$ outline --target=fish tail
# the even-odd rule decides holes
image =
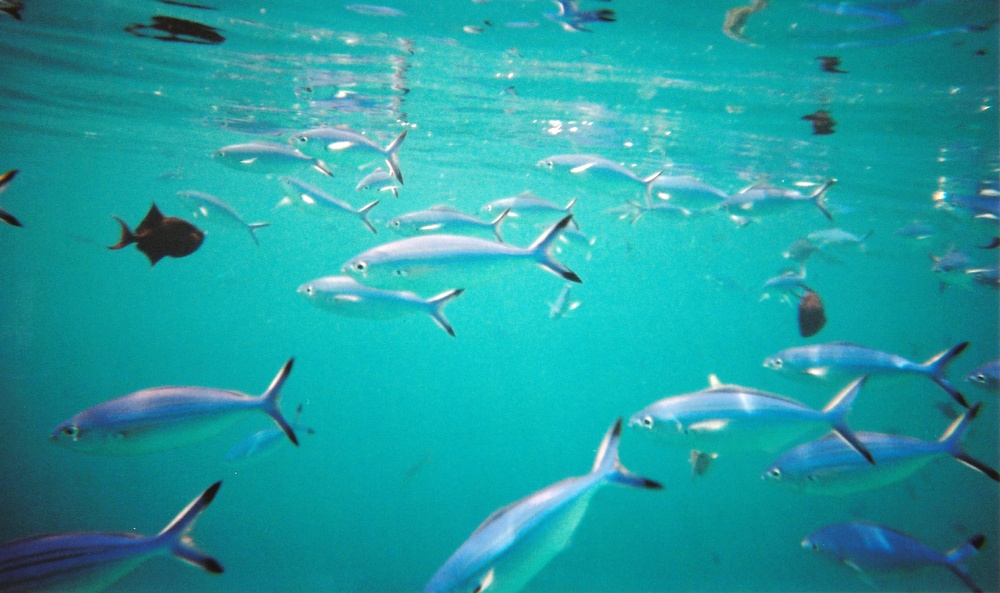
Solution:
[[[333,173],[325,162],[319,159],[314,159],[312,165],[313,168],[328,177],[334,177]]]
[[[641,180],[645,187],[644,197],[646,201],[647,207],[651,206],[652,202],[653,182],[663,174],[663,170],[661,170]]]
[[[492,227],[494,234],[499,242],[503,243],[505,242],[501,232],[501,224],[506,218],[510,212],[510,208],[507,208],[490,223]]]
[[[427,300],[426,302],[430,309],[429,313],[434,321],[451,336],[455,338],[455,333],[451,325],[445,316],[443,311],[444,307],[457,297],[464,292],[464,289],[456,289],[442,293]]]
[[[865,375],[850,384],[833,398],[823,410],[830,422],[833,432],[864,457],[873,465],[877,464],[871,453],[847,424],[846,419],[851,410],[854,401],[867,380],[869,376]]]
[[[967,342],[962,342],[951,348],[936,355],[921,365],[924,371],[957,402],[965,408],[969,408],[969,405],[962,394],[952,385],[945,375],[947,365],[956,357],[965,350],[969,343]]]
[[[255,233],[257,229],[266,227],[271,224],[267,222],[255,222],[247,225],[248,231],[253,240],[255,244],[259,246],[259,243]]]
[[[619,418],[606,434],[599,449],[591,472],[601,475],[608,481],[624,485],[648,489],[662,489],[662,485],[657,482],[637,475],[630,472],[620,463],[618,450],[623,419]]]
[[[562,210],[566,212],[567,213],[572,213],[572,209],[576,203],[578,198],[577,197],[573,197]]]
[[[358,214],[363,222],[369,229],[373,234],[377,234],[377,231],[368,218],[368,214],[372,208],[374,208],[379,202],[379,200],[374,200],[374,201],[364,206],[358,210]]]
[[[137,238],[132,232],[124,221],[116,216],[112,217],[121,225],[121,234],[119,242],[115,245],[107,247],[111,250],[118,250],[136,242]]]
[[[567,215],[540,236],[528,249],[533,255],[538,263],[542,268],[561,276],[565,279],[582,284],[582,280],[571,270],[554,259],[550,254],[550,250],[554,242],[559,236],[561,232],[572,220],[572,215]]]
[[[951,550],[945,554],[946,564],[951,571],[966,584],[969,589],[975,592],[980,592],[981,590],[972,580],[965,566],[969,559],[978,553],[985,543],[986,539],[982,534],[977,534],[972,537],[962,545]]]
[[[961,442],[972,420],[976,418],[981,407],[981,403],[977,403],[951,424],[937,441],[943,446],[945,451],[967,466],[986,475],[995,481],[1000,482],[1000,475],[997,470],[970,456],[962,447]]]
[[[290,358],[281,369],[267,389],[260,398],[262,408],[278,425],[288,437],[291,442],[297,446],[299,445],[294,429],[283,416],[280,409],[279,404],[282,387],[290,372],[293,366],[294,358]]]
[[[18,227],[23,227],[22,223],[14,216],[5,210],[0,207],[0,220],[10,225]]]
[[[817,188],[810,198],[823,215],[829,220],[833,221],[833,216],[827,208],[824,200],[827,190],[838,180],[831,178]]]
[[[172,520],[155,538],[170,548],[171,553],[178,558],[211,573],[218,574],[223,572],[223,568],[218,561],[198,550],[193,543],[188,535],[201,512],[212,502],[221,485],[221,481],[213,484],[195,499]]]
[[[407,134],[408,130],[404,130],[401,134],[388,145],[384,150],[386,157],[386,162],[389,167],[391,173],[402,185],[403,181],[398,158],[398,152],[401,145]]]

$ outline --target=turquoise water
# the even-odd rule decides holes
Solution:
[[[556,13],[551,2],[456,2],[395,2],[403,16],[375,16],[337,5],[218,2],[211,11],[155,2],[28,2],[19,21],[1,13],[0,170],[20,170],[0,201],[25,227],[0,227],[0,402],[0,542],[36,533],[96,530],[156,533],[199,492],[220,478],[224,486],[193,532],[195,541],[227,569],[215,577],[165,558],[148,562],[109,591],[417,591],[490,512],[565,477],[586,473],[607,427],[659,398],[704,388],[709,374],[822,407],[843,384],[794,381],[761,366],[762,359],[786,347],[837,340],[852,341],[921,361],[963,340],[971,344],[947,372],[969,399],[985,405],[966,440],[967,451],[995,468],[999,464],[997,396],[960,378],[999,353],[997,289],[971,282],[942,284],[928,256],[959,248],[979,267],[997,266],[997,251],[979,249],[998,234],[996,222],[934,207],[935,191],[973,194],[981,181],[998,180],[997,6],[982,2],[877,2],[880,17],[825,13],[820,6],[778,1],[748,17],[741,42],[722,32],[728,2],[588,2],[583,9],[613,8],[618,21],[589,23],[590,32],[568,32],[544,15]],[[801,538],[828,523],[864,518],[900,529],[943,551],[983,532],[988,545],[969,565],[982,589],[998,590],[998,484],[950,459],[938,460],[901,484],[838,498],[809,496],[759,479],[772,454],[721,455],[704,476],[693,479],[686,450],[665,448],[626,428],[621,452],[624,465],[665,485],[659,493],[609,487],[596,495],[570,546],[527,586],[533,591],[872,591],[849,569],[801,550]],[[383,225],[392,216],[442,203],[474,214],[485,203],[525,189],[561,205],[576,197],[575,218],[594,246],[566,246],[558,256],[584,280],[572,293],[581,306],[562,320],[548,317],[563,280],[533,268],[468,290],[445,310],[458,336],[452,339],[423,315],[379,322],[339,317],[311,306],[295,289],[370,247],[399,238]],[[233,467],[222,462],[231,445],[270,422],[254,417],[202,443],[140,457],[92,457],[48,442],[53,427],[88,406],[150,386],[201,385],[259,394],[291,355],[297,362],[282,394],[285,413],[304,403],[302,421],[316,432],[249,465]],[[790,263],[781,254],[794,239],[833,225],[811,206],[738,225],[721,212],[680,220],[643,216],[634,225],[607,211],[642,196],[633,184],[584,179],[535,167],[540,158],[563,153],[595,153],[647,174],[691,175],[731,193],[761,180],[787,187],[838,179],[826,197],[837,227],[859,234],[874,230],[867,247],[807,261],[807,280],[825,302],[828,325],[812,339],[799,337],[794,307],[763,295],[763,283]],[[321,220],[282,206],[277,176],[232,170],[210,156],[224,145],[261,140],[284,142],[297,129],[344,123],[386,144],[405,128],[400,197],[353,190],[364,172],[343,164],[330,180],[307,168],[295,173],[357,207],[377,198],[375,236],[354,220]],[[849,421],[854,428],[936,439],[948,424],[946,393],[925,378],[906,378],[867,386]],[[152,203],[205,229],[205,242],[194,255],[150,265],[134,248],[108,252],[120,232],[112,214],[135,226]],[[198,222],[174,197],[182,189],[212,192],[252,221],[268,221],[255,246],[244,231]],[[199,21],[226,37],[221,44],[168,43],[124,31],[154,15]],[[944,568],[876,579],[879,589],[957,591],[962,585]],[[838,123],[833,135],[815,135],[802,116],[825,108]],[[913,220],[931,224],[936,233],[918,242],[895,233]],[[527,246],[541,231],[524,224],[503,230],[510,243]],[[845,75],[821,71],[816,56],[839,56]]]

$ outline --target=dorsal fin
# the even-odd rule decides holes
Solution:
[[[710,388],[718,388],[724,385],[715,373],[708,375],[709,384]]]
[[[162,225],[164,217],[154,202],[145,217],[135,230],[135,235],[140,235],[147,231],[158,227]]]

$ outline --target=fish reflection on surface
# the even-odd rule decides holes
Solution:
[[[151,16],[151,24],[147,25],[135,23],[124,28],[125,31],[137,37],[157,39],[163,41],[209,45],[220,44],[226,39],[219,33],[219,29],[193,21],[166,16]],[[161,35],[145,31],[149,29],[167,34]]]
[[[840,69],[839,67],[841,63],[840,58],[835,56],[820,56],[815,59],[821,62],[821,70],[825,72],[842,74],[848,72]]]

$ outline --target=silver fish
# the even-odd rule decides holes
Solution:
[[[730,211],[736,209],[746,212],[761,213],[782,211],[799,204],[813,204],[828,220],[833,220],[833,216],[826,207],[824,201],[825,193],[837,180],[829,179],[808,195],[803,195],[799,191],[761,185],[755,185],[734,194],[720,203],[720,208]]]
[[[235,391],[201,387],[159,387],[141,390],[88,408],[57,426],[50,436],[53,441],[75,450],[91,453],[115,455],[131,455],[163,450],[203,440],[217,434],[246,415],[261,412],[272,418],[294,444],[299,445],[294,430],[282,415],[279,406],[281,389],[292,367],[293,360],[289,358],[262,396],[254,397]]]
[[[212,158],[231,168],[265,174],[284,173],[296,171],[307,165],[328,176],[333,175],[325,163],[317,159],[311,158],[284,144],[265,142],[253,142],[226,146],[217,150],[212,154]]]
[[[399,197],[398,188],[396,184],[396,180],[392,173],[379,167],[364,177],[356,186],[356,191],[368,190],[383,191],[390,191],[394,197]]]
[[[444,307],[461,294],[464,289],[450,290],[429,299],[424,299],[410,291],[392,291],[373,288],[359,283],[350,276],[330,276],[317,279],[300,286],[296,291],[309,299],[316,306],[340,315],[357,318],[376,319],[391,319],[418,313],[428,314],[441,328],[454,337],[455,332],[443,313]]]
[[[970,268],[965,270],[965,273],[973,279],[976,283],[988,286],[1000,287],[1000,266],[992,266],[981,268]]]
[[[384,244],[368,250],[350,259],[342,265],[341,272],[355,277],[364,283],[381,288],[407,288],[419,285],[439,287],[476,285],[493,279],[499,275],[512,272],[532,263],[573,282],[582,282],[574,272],[554,259],[550,252],[553,243],[573,217],[567,216],[547,230],[530,247],[522,248],[490,240],[446,234],[412,237]]]
[[[566,283],[557,296],[556,300],[549,304],[549,317],[552,319],[559,319],[565,317],[580,306],[580,301],[573,301],[571,295],[573,283]]]
[[[329,128],[316,128],[295,133],[290,140],[291,144],[297,149],[303,153],[318,159],[326,158],[332,154],[344,154],[373,155],[383,157],[392,175],[402,184],[403,180],[398,158],[398,151],[409,130],[405,130],[384,148],[380,146],[363,134],[348,128],[331,127]]]
[[[798,295],[800,290],[808,290],[809,288],[805,283],[806,272],[805,267],[800,267],[798,271],[787,269],[777,276],[767,279],[763,286],[765,290],[761,300],[768,298],[772,290],[781,293],[781,298],[785,301],[789,301],[789,295]]]
[[[511,218],[519,218],[552,220],[554,218],[559,218],[572,213],[572,209],[576,202],[576,198],[572,199],[564,208],[537,196],[529,190],[525,190],[516,196],[503,198],[489,202],[481,207],[481,212],[493,213],[509,210]]]
[[[821,249],[838,248],[857,247],[863,252],[868,250],[866,241],[873,235],[874,231],[870,231],[861,236],[859,236],[839,228],[832,228],[812,232],[807,235],[807,239]]]
[[[659,171],[645,178],[640,178],[630,169],[618,163],[596,155],[580,154],[564,154],[551,156],[537,161],[536,166],[553,170],[565,170],[574,175],[584,175],[595,177],[604,178],[615,181],[627,181],[641,185],[648,204],[651,198],[654,182],[663,172]]]
[[[855,436],[869,451],[875,462],[870,463],[854,449],[837,436],[829,435],[821,439],[800,445],[782,454],[768,466],[764,474],[765,479],[792,486],[809,493],[828,495],[840,495],[870,490],[900,481],[912,475],[937,457],[950,456],[996,481],[1000,481],[997,471],[967,454],[961,446],[961,441],[971,422],[978,414],[981,404],[977,403],[951,424],[937,442],[923,441],[909,437],[889,434],[860,432]]]
[[[267,222],[246,223],[238,213],[231,206],[215,196],[200,191],[181,191],[176,194],[179,201],[191,210],[195,216],[215,221],[222,225],[243,228],[248,231],[255,244],[259,243],[255,233],[257,229],[269,226]]]
[[[236,465],[243,464],[253,460],[258,460],[273,451],[286,437],[284,431],[277,427],[272,427],[255,432],[239,442],[231,448],[224,458],[225,463]],[[300,425],[300,418],[303,407],[301,404],[297,407],[295,417],[290,423],[297,435],[303,433],[310,434],[315,434],[314,429]]]
[[[217,481],[188,505],[156,536],[144,536],[131,533],[83,532],[32,536],[0,544],[0,593],[56,591],[72,591],[76,593],[95,593],[108,587],[135,569],[146,560],[158,556],[171,555],[213,574],[223,573],[223,568],[218,561],[198,550],[188,535],[200,513],[206,509],[213,500],[222,483]]]
[[[770,369],[793,373],[800,373],[819,378],[825,378],[833,374],[859,375],[864,374],[912,374],[925,375],[939,385],[957,402],[967,408],[968,404],[964,397],[950,382],[945,375],[948,364],[968,346],[968,342],[963,342],[934,356],[922,364],[912,362],[897,355],[883,352],[848,342],[832,342],[823,344],[789,348],[765,359],[763,366]]]
[[[978,367],[965,377],[966,380],[980,385],[993,391],[1000,389],[1000,360],[995,360],[986,363]]]
[[[659,175],[652,183],[652,190],[653,194],[664,200],[687,202],[687,201],[696,202],[700,205],[717,205],[728,198],[729,194],[720,189],[688,176]]]
[[[965,210],[975,218],[994,220],[1000,220],[1000,195],[990,191],[973,194],[959,194],[942,191],[938,191],[933,196],[935,206],[940,208]]]
[[[661,489],[661,484],[630,473],[619,462],[618,449],[621,427],[620,418],[608,431],[599,449],[591,472],[587,475],[565,479],[494,512],[483,522],[434,575],[425,588],[424,593],[470,592],[483,590],[513,592],[519,591],[554,557],[566,546],[585,513],[592,497],[602,486],[613,483],[647,489]]]
[[[926,567],[941,566],[951,571],[972,591],[979,592],[979,588],[971,578],[966,567],[967,560],[976,555],[985,542],[985,537],[980,534],[975,535],[961,545],[947,552],[943,553],[904,533],[881,525],[856,521],[825,526],[806,537],[801,543],[803,548],[825,554],[857,571],[864,577],[870,572],[911,571]]]
[[[932,236],[937,232],[935,228],[929,224],[917,221],[906,225],[900,228],[896,231],[896,235],[906,238],[917,240],[922,240]]]
[[[397,232],[406,236],[412,236],[431,233],[452,233],[461,234],[469,232],[490,231],[498,241],[504,241],[501,231],[501,224],[508,215],[510,210],[504,210],[491,221],[484,221],[447,206],[436,206],[425,210],[413,212],[398,216],[388,221],[387,226]]]
[[[356,209],[346,202],[333,197],[318,187],[293,177],[283,176],[279,180],[285,192],[288,201],[283,201],[279,204],[290,203],[307,211],[324,216],[328,213],[341,214],[350,214],[358,217],[361,221],[373,234],[377,234],[377,230],[367,217],[369,213],[380,201],[376,200]]]

